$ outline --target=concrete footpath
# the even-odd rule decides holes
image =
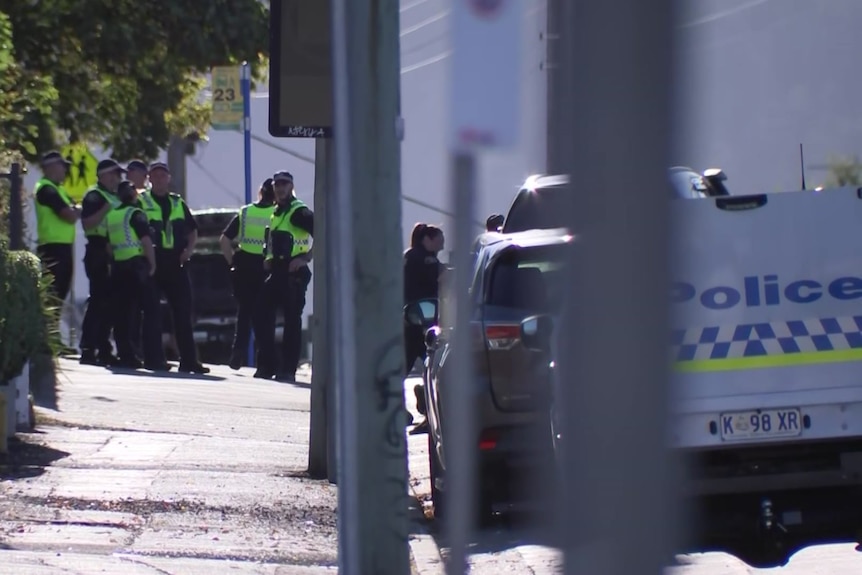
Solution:
[[[116,372],[62,360],[60,412],[39,410],[39,432],[20,436],[19,449],[10,464],[0,465],[0,575],[41,575],[71,573],[206,575],[227,573],[292,574],[333,573],[337,571],[336,488],[325,481],[313,481],[306,477],[309,416],[309,372],[300,372],[298,385],[258,381],[247,368],[238,374],[218,365],[206,376],[173,375],[156,376],[148,372]]]

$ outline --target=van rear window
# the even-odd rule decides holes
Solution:
[[[566,291],[564,273],[566,268],[570,245],[564,245],[526,248],[513,248],[501,256],[494,264],[488,283],[485,304],[489,305],[524,310],[539,313],[553,312],[559,309]]]

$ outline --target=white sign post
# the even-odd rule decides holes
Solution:
[[[471,247],[475,234],[476,154],[481,150],[503,149],[516,146],[519,134],[520,115],[522,31],[525,2],[521,0],[453,0],[452,21],[451,130],[449,139],[452,156],[452,206],[456,215],[454,235],[455,243],[454,258],[455,329],[453,333],[452,360],[454,381],[444,399],[451,429],[446,435],[451,438],[465,438],[475,436],[470,351],[470,302],[466,295],[470,287]],[[470,540],[477,506],[472,497],[476,477],[475,442],[455,440],[446,446],[449,491],[446,530],[452,547],[447,572],[461,574],[467,571],[467,544]]]

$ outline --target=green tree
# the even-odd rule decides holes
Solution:
[[[833,159],[828,162],[829,172],[829,177],[827,181],[827,187],[856,186],[862,186],[862,164],[857,157],[842,157]]]
[[[45,0],[34,1],[0,0],[0,11],[8,15],[11,24],[14,64],[29,75],[15,85],[36,85],[47,97],[40,101],[46,105],[25,107],[13,122],[26,128],[26,134],[9,144],[32,159],[34,150],[44,151],[66,141],[100,142],[122,161],[134,156],[153,160],[173,135],[205,134],[210,122],[209,105],[199,97],[211,67],[248,61],[257,80],[264,76],[268,51],[268,6],[258,0]],[[1,109],[0,121],[6,120]]]

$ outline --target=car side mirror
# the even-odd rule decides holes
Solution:
[[[426,331],[424,338],[425,345],[427,350],[435,350],[438,344],[441,330],[438,326],[433,326]]]
[[[410,325],[420,327],[435,323],[437,318],[438,304],[437,299],[423,299],[406,305],[403,309],[405,321]]]
[[[553,323],[551,317],[547,315],[535,315],[524,319],[520,325],[520,338],[523,346],[532,351],[550,352],[551,337],[553,330]]]

